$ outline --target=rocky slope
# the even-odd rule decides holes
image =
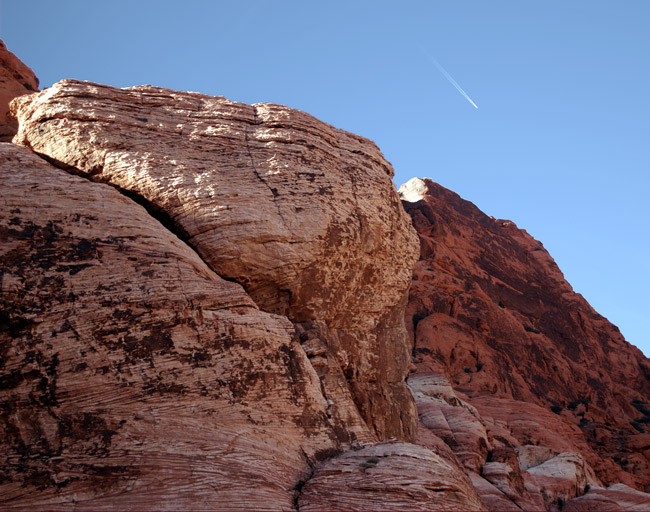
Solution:
[[[595,312],[580,294],[574,293],[553,260],[540,243],[510,222],[490,218],[456,194],[428,180],[413,179],[400,190],[421,240],[421,257],[415,268],[407,316],[417,372],[437,372],[443,375],[480,410],[538,443],[544,433],[516,423],[532,422],[571,426],[572,437],[584,446],[573,446],[590,462],[604,483],[622,482],[643,490],[650,482],[650,423],[650,361],[624,340],[617,328]],[[548,439],[543,443],[551,447],[554,440]]]

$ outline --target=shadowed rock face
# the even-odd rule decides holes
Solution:
[[[465,393],[478,407],[480,397],[490,395],[503,400],[490,411],[495,415],[511,410],[511,420],[523,412],[520,406],[508,404],[508,400],[523,401],[545,407],[547,416],[558,417],[577,426],[590,445],[600,456],[599,461],[584,453],[605,483],[623,482],[641,489],[650,483],[650,454],[643,439],[650,427],[650,361],[637,349],[626,342],[616,327],[594,311],[581,295],[575,293],[542,245],[511,222],[488,217],[456,194],[428,180],[413,179],[399,190],[420,237],[421,257],[415,268],[407,313],[407,325],[412,341],[414,360],[419,372],[439,372],[447,376],[455,389]]]
[[[8,50],[4,42],[0,39],[0,142],[9,142],[17,131],[18,124],[15,119],[8,116],[9,106],[9,102],[16,97],[38,91],[39,82],[33,71]]]

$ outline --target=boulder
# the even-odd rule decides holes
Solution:
[[[0,39],[0,142],[9,142],[16,133],[18,125],[15,119],[9,116],[9,104],[11,100],[18,96],[32,93],[38,91],[39,82],[33,71],[8,50],[4,42]]]
[[[351,450],[320,465],[302,487],[297,503],[300,511],[364,511],[368,510],[387,511],[427,511],[434,510],[457,511],[471,511],[484,510],[468,476],[460,469],[429,450],[420,446],[403,443],[386,442],[355,450]]]
[[[415,440],[417,427],[415,406],[404,380],[411,362],[404,326],[403,313],[413,265],[417,257],[417,239],[392,183],[393,170],[372,142],[325,124],[304,113],[280,105],[268,104],[247,105],[222,98],[146,86],[123,89],[66,79],[39,94],[16,99],[11,107],[21,126],[15,141],[71,172],[115,186],[134,199],[195,250],[211,269],[226,279],[240,283],[262,310],[285,316],[328,346],[328,364],[337,363],[336,378],[324,381],[324,393],[334,399],[335,389],[346,385],[355,405],[375,436]]]

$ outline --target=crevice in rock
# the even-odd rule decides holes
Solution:
[[[242,286],[237,280],[224,277],[207,262],[203,258],[200,253],[191,241],[191,237],[187,231],[181,226],[163,209],[137,193],[123,188],[115,184],[105,181],[101,179],[103,168],[92,169],[90,172],[84,172],[79,169],[40,152],[36,151],[25,141],[24,147],[53,166],[65,172],[85,179],[88,181],[109,186],[116,190],[121,194],[144,208],[150,216],[160,223],[165,229],[173,234],[185,245],[192,250],[201,261],[209,268],[218,275],[220,279]]]

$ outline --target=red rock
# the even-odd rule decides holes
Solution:
[[[74,176],[54,168],[22,147],[0,142],[0,241],[2,267],[0,401],[0,502],[3,509],[54,510],[86,509],[171,510],[258,509],[291,510],[294,487],[309,474],[310,465],[339,451],[354,430],[330,418],[318,378],[286,318],[260,311],[241,286],[218,277],[193,251],[141,207],[111,187]]]
[[[38,91],[39,82],[32,70],[21,61],[12,53],[7,48],[3,41],[0,39],[0,142],[10,141],[17,131],[17,122],[12,118],[8,117],[9,108],[9,104],[11,100],[18,96]]]
[[[605,483],[626,482],[641,489],[650,483],[650,458],[641,448],[634,452],[639,434],[649,434],[650,402],[650,361],[636,348],[626,342],[616,327],[594,311],[581,295],[575,293],[542,245],[511,222],[488,217],[472,204],[429,180],[414,179],[400,189],[407,210],[420,237],[421,257],[416,266],[407,309],[407,322],[418,372],[439,372],[447,376],[456,391],[467,394],[485,419],[493,416],[495,436],[505,434],[508,426],[521,444],[537,444],[562,451],[577,451],[591,464]],[[542,422],[537,421],[536,412],[524,406],[524,419],[519,419],[519,408],[523,403],[536,404]],[[476,400],[515,400],[511,403],[497,402],[487,412]],[[555,441],[554,424],[560,426],[562,440]],[[497,410],[503,407],[511,412],[506,414]],[[572,432],[567,423],[577,426]]]

